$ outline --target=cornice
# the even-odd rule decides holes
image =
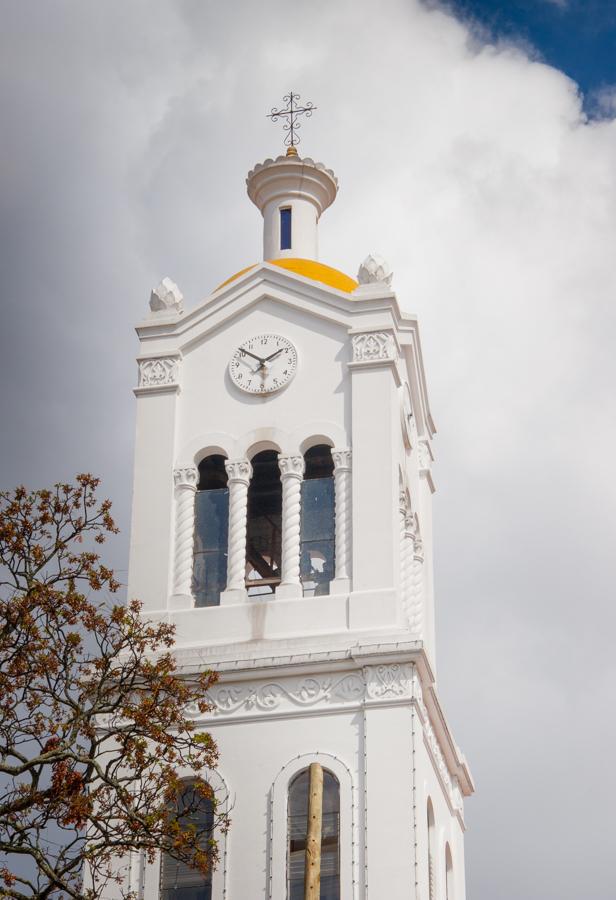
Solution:
[[[421,641],[400,641],[391,643],[358,644],[346,649],[334,649],[318,653],[300,652],[237,660],[205,658],[203,653],[175,650],[176,662],[185,675],[206,665],[219,672],[220,680],[208,695],[214,709],[201,717],[195,709],[194,718],[211,724],[253,720],[268,716],[283,718],[311,715],[329,715],[351,708],[368,708],[374,705],[385,707],[416,704],[424,732],[424,742],[454,810],[461,809],[462,797],[474,793],[474,784],[465,759],[454,742],[436,693],[433,673]]]

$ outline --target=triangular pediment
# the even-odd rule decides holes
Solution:
[[[392,327],[399,314],[396,298],[392,292],[386,291],[380,297],[356,298],[346,292],[263,261],[244,272],[229,283],[223,285],[184,314],[158,318],[154,316],[139,325],[137,330],[141,334],[173,335],[182,350],[205,339],[209,333],[222,327],[228,322],[244,314],[253,307],[265,301],[302,312],[308,321],[311,316],[348,329],[353,327],[356,321],[378,312],[385,313]]]

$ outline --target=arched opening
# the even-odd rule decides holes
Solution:
[[[207,850],[214,826],[214,805],[211,788],[199,779],[183,783],[181,792],[173,809],[174,818],[178,821],[183,829],[190,827],[196,832],[199,848]],[[160,889],[160,900],[212,900],[212,873],[211,866],[205,875],[198,870],[192,868],[186,863],[175,859],[167,853],[163,853],[161,860]]]
[[[304,455],[305,470],[301,493],[300,574],[304,596],[328,594],[335,570],[335,517],[334,468],[330,446],[321,444],[308,449]]]
[[[446,886],[446,900],[455,900],[454,891],[454,875],[452,855],[449,843],[447,843],[445,848],[446,876],[445,880]]]
[[[435,843],[435,820],[432,802],[428,797],[427,808],[427,843],[428,883],[428,896],[429,900],[435,900],[435,865],[434,861]]]
[[[273,450],[264,450],[254,456],[251,461],[253,472],[248,491],[247,533],[246,544],[246,586],[249,596],[258,596],[272,594],[281,579],[282,488],[277,452]]]
[[[287,830],[288,836],[287,891],[288,900],[304,900],[304,875],[307,828],[309,782],[309,769],[305,769],[296,775],[289,785]],[[323,786],[320,900],[340,900],[340,786],[337,778],[327,770],[323,770]]]
[[[214,454],[203,459],[199,465],[199,480],[195,501],[195,517],[193,571],[193,593],[196,607],[216,606],[220,604],[220,593],[225,589],[227,577],[229,495],[225,465],[225,456]]]

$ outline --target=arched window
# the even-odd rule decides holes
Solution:
[[[255,596],[273,593],[281,578],[282,487],[277,451],[267,450],[259,453],[251,460],[253,473],[248,491],[247,533],[246,554],[246,587],[250,596]]]
[[[330,583],[334,576],[335,568],[335,501],[333,472],[334,468],[330,447],[322,444],[309,449],[305,454],[305,471],[301,496],[301,533],[300,576],[305,596],[328,594]]]
[[[445,850],[446,874],[445,882],[446,884],[446,900],[454,900],[454,875],[452,855],[449,843],[447,843]]]
[[[199,466],[199,482],[195,500],[195,525],[193,579],[193,592],[196,607],[214,606],[219,605],[221,591],[226,588],[229,501],[224,457],[220,455],[211,455],[202,460]]]
[[[428,842],[427,846],[428,852],[427,856],[428,868],[428,894],[429,900],[435,900],[435,866],[434,862],[435,840],[435,821],[432,803],[430,798],[428,798],[427,809],[427,836]]]
[[[288,820],[287,827],[288,840],[287,887],[288,900],[304,900],[304,867],[306,860],[306,842],[308,819],[308,791],[310,784],[310,769],[303,769],[293,780],[289,786]],[[324,769],[323,774],[323,822],[321,830],[321,900],[340,900],[340,785],[336,776]]]
[[[163,854],[161,862],[160,889],[160,900],[212,900],[212,875],[211,867],[206,875],[173,858],[167,854]],[[203,796],[203,787],[211,794],[211,789],[201,781],[193,780],[184,783],[175,808],[174,814],[184,829],[189,825],[194,827],[200,837],[199,843],[202,848],[206,849],[213,830],[214,822],[214,803],[210,796]]]

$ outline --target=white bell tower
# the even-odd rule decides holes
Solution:
[[[360,266],[358,281],[318,261],[317,224],[339,189],[333,171],[292,152],[256,166],[247,177],[248,195],[263,213],[263,261],[243,269],[186,311],[178,287],[167,278],[152,293],[149,316],[139,324],[137,418],[129,593],[144,603],[146,616],[176,624],[178,659],[186,671],[206,666],[221,673],[206,716],[195,714],[199,725],[213,733],[220,749],[220,766],[211,780],[222,803],[232,807],[230,833],[220,837],[220,862],[209,884],[166,863],[144,864],[139,890],[146,900],[190,900],[194,897],[283,900],[303,900],[308,769],[319,762],[323,775],[321,900],[465,900],[463,799],[474,791],[470,771],[447,726],[436,690],[432,555],[433,433],[417,318],[400,309],[387,263],[372,254]]]

